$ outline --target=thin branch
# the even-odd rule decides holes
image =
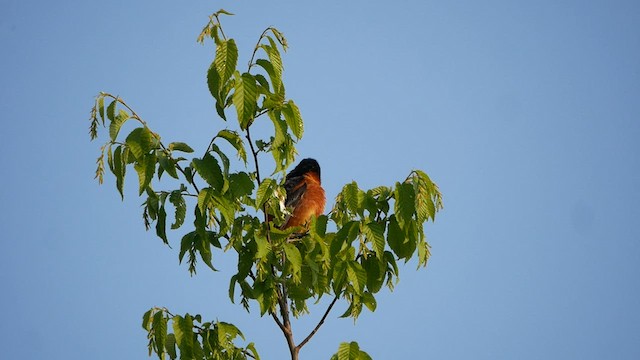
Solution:
[[[125,107],[131,112],[132,118],[136,120],[141,123],[144,127],[149,128],[146,122],[125,102],[120,98],[109,93],[105,93],[101,93],[103,97],[108,97],[113,99],[121,104]],[[150,131],[153,136],[157,139],[159,144],[163,150],[167,151],[167,149],[160,139],[159,135],[152,131]],[[187,179],[186,173],[182,167],[176,161],[176,167],[185,177]],[[197,193],[201,193],[199,189],[192,178],[189,183],[193,186]]]
[[[264,30],[260,36],[257,42],[253,52],[248,65],[249,71],[253,65],[253,62],[256,54],[260,47],[260,44],[262,40],[266,35],[266,33],[271,29],[269,28],[268,28]]]
[[[246,132],[246,137],[249,143],[252,154],[253,157],[256,170],[256,176],[258,184],[258,187],[261,183],[260,173],[259,170],[258,159],[257,157],[258,153],[255,149],[253,142],[251,139],[250,130],[249,131],[250,126],[248,126]]]
[[[329,313],[336,302],[338,300],[339,296],[335,296],[322,317],[319,322],[309,335],[296,347],[299,351],[316,333],[323,324]]]

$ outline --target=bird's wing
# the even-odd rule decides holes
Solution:
[[[287,179],[284,185],[287,194],[285,204],[286,208],[295,209],[298,205],[306,192],[307,186],[304,176],[295,176]]]

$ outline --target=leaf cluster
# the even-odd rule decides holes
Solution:
[[[212,322],[202,322],[201,315],[191,315],[187,313],[183,316],[171,314],[167,309],[155,307],[143,314],[142,326],[147,331],[149,341],[148,345],[149,355],[156,353],[160,359],[184,359],[231,360],[260,359],[254,344],[250,343],[243,347],[235,345],[238,338],[245,340],[244,336],[240,330],[232,324],[218,321]]]
[[[377,305],[375,295],[385,286],[392,290],[400,277],[397,261],[417,258],[418,267],[426,266],[430,253],[424,230],[424,223],[435,220],[436,212],[442,208],[442,197],[436,184],[423,171],[413,170],[404,181],[367,190],[360,189],[356,182],[346,184],[336,198],[330,214],[313,218],[307,226],[283,230],[279,228],[290,210],[285,208],[284,173],[296,157],[295,145],[305,133],[302,116],[296,104],[285,96],[281,51],[287,48],[286,39],[276,28],[268,28],[260,35],[245,72],[238,71],[238,49],[234,40],[225,36],[219,16],[231,14],[221,9],[212,15],[198,38],[199,43],[210,37],[215,42],[216,54],[207,72],[207,82],[216,112],[225,125],[211,139],[202,156],[195,155],[194,147],[178,140],[167,144],[122,98],[104,92],[99,94],[91,111],[90,138],[96,140],[100,126],[108,129],[108,138],[98,157],[95,177],[102,184],[105,172],[105,158],[119,194],[124,199],[124,183],[128,169],[134,168],[138,181],[138,195],[144,198],[142,216],[147,229],[154,228],[157,236],[167,245],[172,243],[169,230],[178,231],[186,227],[181,236],[178,259],[187,263],[190,274],[196,274],[199,260],[214,271],[213,252],[233,252],[238,256],[237,269],[230,279],[228,290],[230,300],[241,304],[249,312],[255,304],[261,314],[271,316],[286,337],[293,358],[318,330],[337,301],[342,298],[348,304],[342,316],[357,319],[364,307],[375,312]],[[234,345],[235,338],[245,339],[235,325],[219,322],[202,322],[199,315],[173,316],[165,308],[153,308],[143,317],[143,326],[148,332],[150,353],[156,353],[159,358],[204,359],[230,359],[259,358],[252,343],[243,348]],[[294,343],[290,316],[297,317],[309,312],[308,301],[316,302],[326,295],[333,299],[316,328],[298,344]],[[370,359],[354,342],[341,344],[338,352],[332,359]],[[254,140],[250,131],[255,121],[269,121],[274,125],[272,134]],[[269,177],[261,176],[262,154],[270,155],[275,171]],[[136,125],[127,135],[121,135],[123,125],[130,122]],[[168,332],[168,323],[172,323],[173,333]]]

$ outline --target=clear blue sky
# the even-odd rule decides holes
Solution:
[[[640,97],[640,3],[636,1],[325,1],[312,3],[297,1],[37,1],[3,0],[0,21],[0,114],[2,122],[0,148],[0,310],[0,357],[8,359],[146,359],[146,339],[140,323],[142,313],[156,304],[178,313],[201,313],[205,318],[235,322],[256,345],[264,359],[285,359],[288,349],[270,318],[260,318],[228,303],[227,288],[234,264],[219,253],[213,256],[221,271],[190,277],[185,266],[178,266],[176,249],[165,248],[152,232],[145,232],[133,177],[122,203],[109,176],[101,187],[92,179],[100,143],[88,141],[88,118],[94,95],[102,90],[121,95],[168,141],[181,140],[204,149],[210,136],[220,128],[203,77],[213,54],[212,43],[202,47],[194,41],[210,13],[222,7],[238,15],[224,20],[226,32],[238,40],[243,64],[260,31],[271,24],[285,33],[291,46],[284,59],[288,95],[300,105],[306,124],[306,134],[299,146],[300,156],[319,159],[329,199],[333,199],[343,184],[355,179],[364,188],[402,180],[414,167],[427,171],[444,192],[445,209],[427,231],[433,254],[427,269],[416,272],[414,262],[404,267],[395,293],[381,292],[376,313],[364,312],[357,323],[336,317],[344,310],[343,302],[302,354],[303,359],[328,359],[341,341],[355,340],[375,359],[640,359]],[[322,307],[294,326],[300,340],[320,316]],[[181,233],[173,233],[170,240],[176,245]]]

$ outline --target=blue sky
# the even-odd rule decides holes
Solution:
[[[414,262],[403,267],[395,293],[381,292],[376,313],[365,312],[357,322],[336,317],[346,308],[341,302],[317,335],[302,351],[303,359],[328,359],[342,341],[355,341],[375,359],[429,358],[436,359],[640,359],[640,233],[638,229],[640,185],[640,3],[633,1],[474,1],[330,2],[135,1],[74,1],[58,2],[2,0],[0,76],[0,111],[2,122],[0,197],[0,284],[1,294],[0,350],[6,359],[146,359],[146,336],[140,325],[142,313],[155,305],[237,324],[265,359],[285,358],[288,348],[273,321],[228,303],[227,286],[235,265],[221,253],[213,256],[221,272],[202,271],[194,278],[177,262],[177,249],[165,248],[152,232],[144,231],[134,178],[129,178],[124,203],[118,196],[110,176],[102,187],[92,179],[100,143],[88,141],[88,117],[93,98],[101,90],[120,95],[166,139],[184,141],[202,149],[221,127],[205,84],[205,71],[214,54],[212,44],[197,45],[195,39],[211,12],[223,7],[237,15],[223,20],[226,32],[238,41],[243,64],[263,28],[277,26],[289,40],[291,50],[284,56],[286,92],[301,108],[307,130],[298,148],[301,157],[316,157],[322,166],[323,183],[331,200],[345,183],[355,180],[364,188],[395,183],[416,167],[429,173],[444,193],[445,208],[426,230],[433,252],[428,268],[416,272]],[[293,326],[300,340],[322,315],[323,305]],[[169,235],[175,245],[181,233]]]

